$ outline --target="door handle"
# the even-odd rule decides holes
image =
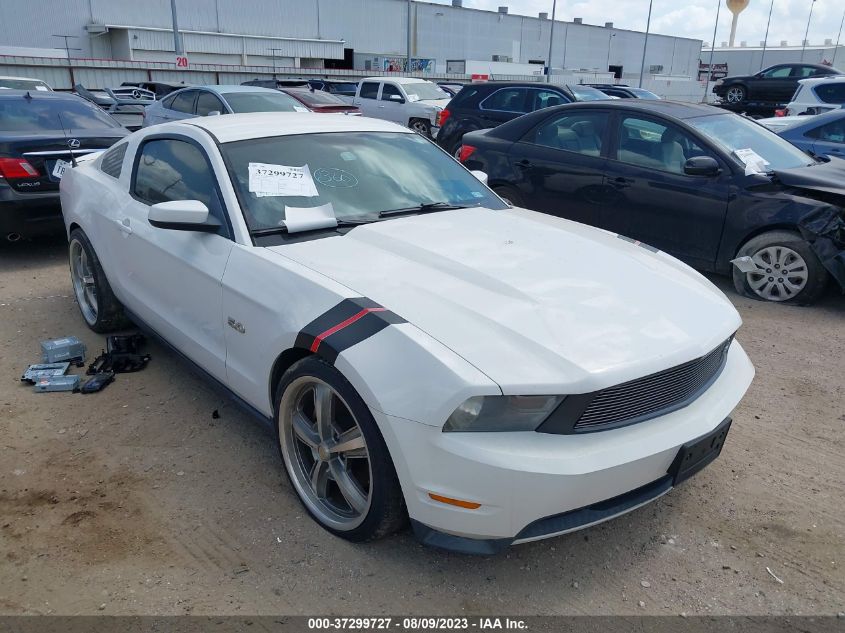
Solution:
[[[132,229],[130,225],[130,218],[124,218],[120,223],[119,227],[121,231],[127,235],[132,234]]]
[[[378,105],[379,108],[385,108],[385,105]]]
[[[514,164],[521,169],[529,169],[533,167],[533,165],[530,161],[526,159],[523,159],[518,161]]]
[[[627,187],[633,184],[634,180],[629,178],[621,177],[617,177],[610,180],[612,184],[617,187]]]

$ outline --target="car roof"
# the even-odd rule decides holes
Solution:
[[[15,80],[38,81],[46,84],[47,82],[39,78],[28,77],[16,76],[12,76],[0,75],[0,79],[4,80],[8,79]]]
[[[832,75],[828,75],[823,77],[817,77],[802,79],[798,82],[803,85],[814,85],[824,83],[830,83],[845,82],[845,75],[841,74],[837,75],[836,74]]]
[[[278,90],[274,89],[257,86],[227,85],[196,85],[194,86],[187,86],[179,91],[189,89],[204,89],[222,95],[233,93],[254,93],[259,92],[274,93],[278,94]]]
[[[342,114],[320,114],[291,112],[275,112],[269,113],[230,114],[223,116],[190,118],[180,121],[174,125],[190,125],[206,130],[222,143],[251,139],[302,134],[314,134],[332,132],[394,132],[415,134],[410,129],[388,121],[365,117],[352,117]]]
[[[647,100],[635,99],[613,100],[607,100],[585,101],[553,107],[560,108],[607,108],[640,110],[645,113],[652,112],[680,119],[686,119],[717,114],[729,114],[728,111],[710,105],[667,100]]]
[[[56,91],[32,90],[8,89],[0,89],[0,97],[10,98],[11,97],[25,97],[28,92],[32,99],[40,99],[44,98],[49,99],[81,99],[87,103],[91,103],[73,93],[64,93]]]
[[[401,84],[420,83],[432,83],[425,79],[412,77],[401,77],[379,76],[369,77],[361,79],[360,81],[376,82],[381,81],[389,81]]]

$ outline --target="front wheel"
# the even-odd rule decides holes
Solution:
[[[739,85],[735,86],[731,86],[726,92],[726,99],[728,103],[734,104],[738,104],[746,100],[747,94],[746,87]]]
[[[113,293],[99,260],[86,234],[81,229],[77,228],[70,233],[69,246],[69,262],[73,291],[81,313],[88,327],[97,333],[106,333],[125,328],[131,324],[124,314],[122,306]]]
[[[733,272],[733,279],[736,290],[741,294],[761,300],[806,305],[814,302],[823,294],[829,275],[809,244],[797,234],[787,231],[769,231],[753,238],[744,244],[737,253],[737,257],[749,256],[756,269],[745,273],[734,267]]]
[[[429,138],[431,137],[431,126],[430,122],[424,119],[412,119],[409,123],[409,128],[422,135]]]
[[[387,535],[402,527],[406,517],[402,493],[388,450],[369,408],[348,381],[333,367],[317,357],[309,357],[295,363],[284,375],[276,394],[277,425],[280,450],[287,473],[296,492],[309,514],[325,529],[338,536],[354,542],[373,540]]]

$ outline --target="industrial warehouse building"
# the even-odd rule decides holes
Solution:
[[[66,66],[75,66],[74,81],[85,81],[94,86],[119,75],[111,70],[123,70],[122,79],[142,80],[150,78],[198,83],[232,82],[275,72],[282,74],[354,74],[404,70],[410,24],[411,70],[430,76],[485,74],[502,77],[531,76],[541,79],[548,61],[551,22],[546,14],[530,17],[510,14],[505,6],[497,12],[465,8],[456,0],[451,5],[394,0],[176,0],[179,28],[190,65],[187,72],[176,68],[170,2],[166,0],[135,2],[108,0],[42,0],[22,12],[18,3],[0,2],[0,74],[38,76],[63,89],[71,86]],[[604,25],[585,25],[577,19],[572,22],[556,22],[551,64],[554,73],[577,71],[598,80],[619,79],[636,84],[639,76],[645,34]],[[702,43],[698,40],[650,34],[644,72],[665,81],[688,81],[695,87]],[[66,48],[72,60],[46,62],[45,57],[65,57]]]

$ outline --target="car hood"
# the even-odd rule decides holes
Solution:
[[[451,99],[447,98],[445,99],[433,99],[419,100],[412,103],[438,107],[442,109],[446,108]]]
[[[774,171],[775,177],[783,184],[789,186],[807,190],[828,193],[845,197],[845,159],[830,157],[829,162],[819,164],[807,167],[779,170]]]
[[[506,394],[569,393],[588,392],[668,368],[704,355],[730,336],[740,325],[739,315],[722,293],[703,277],[671,257],[594,228],[521,209],[503,211],[475,208],[399,218],[354,228],[347,235],[270,247],[273,251],[313,269],[392,310],[457,353],[496,382]]]

